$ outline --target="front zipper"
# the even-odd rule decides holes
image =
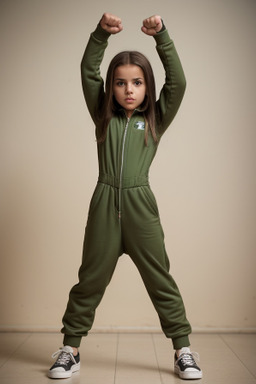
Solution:
[[[127,118],[127,120],[124,132],[123,140],[122,145],[121,162],[120,172],[119,187],[119,209],[118,214],[119,220],[121,219],[121,215],[122,191],[122,178],[124,162],[124,154],[125,142],[127,134],[128,126],[130,119],[131,118]]]

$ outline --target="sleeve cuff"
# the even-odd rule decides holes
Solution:
[[[98,24],[94,32],[93,31],[93,36],[98,40],[103,41],[107,41],[111,34],[103,29],[100,24]]]
[[[153,36],[155,40],[157,45],[163,44],[167,42],[170,39],[169,34],[167,29],[165,27],[165,29],[160,31],[156,34]]]

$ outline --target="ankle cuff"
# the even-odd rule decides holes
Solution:
[[[181,349],[183,347],[188,347],[190,346],[189,337],[187,336],[183,336],[178,338],[172,339],[173,346],[175,350]]]
[[[78,348],[80,346],[81,342],[81,337],[79,336],[74,336],[65,335],[64,334],[63,345],[67,345],[69,346]]]

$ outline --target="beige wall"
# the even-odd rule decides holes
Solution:
[[[154,68],[159,89],[163,79],[162,69],[154,49],[154,41],[139,31],[142,19],[154,13],[162,15],[179,52],[185,71],[188,85],[186,95],[178,115],[163,139],[151,173],[151,184],[158,202],[173,274],[183,295],[189,318],[195,329],[223,329],[251,330],[256,328],[255,282],[256,224],[255,198],[256,194],[256,153],[255,70],[256,2],[252,0],[158,0],[131,1],[41,0],[6,0],[0,2],[1,160],[1,210],[0,329],[59,329],[70,286],[76,283],[88,206],[97,178],[96,150],[92,124],[83,100],[80,82],[79,64],[88,36],[106,9],[123,17],[125,31],[112,38],[104,60],[103,71],[114,54],[125,48],[140,50],[148,56]],[[97,312],[95,328],[159,328],[158,320],[136,270],[128,256],[122,256],[112,281]]]

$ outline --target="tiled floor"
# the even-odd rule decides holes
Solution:
[[[169,341],[161,334],[108,334],[92,333],[84,340],[80,349],[81,357],[81,368],[80,373],[74,373],[71,379],[57,380],[57,384],[144,384],[175,384],[183,382],[173,372],[173,355]],[[201,359],[200,365],[203,370],[204,376],[202,380],[196,380],[192,383],[209,384],[256,384],[256,334],[193,334],[191,338],[192,350],[199,352]],[[62,338],[60,334],[28,333],[0,333],[1,352],[0,357],[0,384],[52,384],[56,381],[47,378],[46,373],[52,363],[51,354],[57,350],[62,343]]]

